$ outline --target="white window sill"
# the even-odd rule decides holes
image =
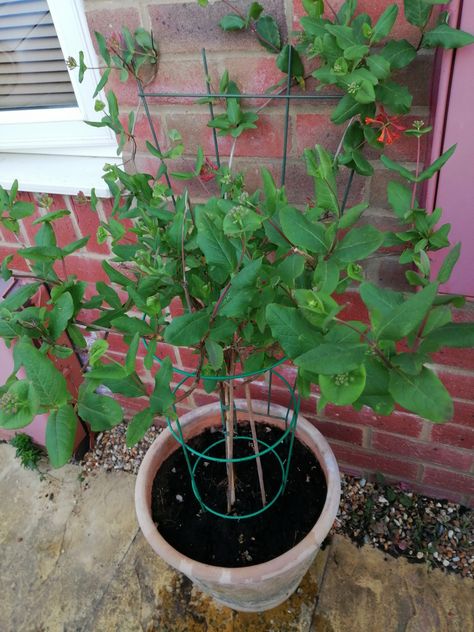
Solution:
[[[95,188],[97,197],[106,198],[111,197],[110,191],[102,178],[104,165],[108,163],[121,165],[122,159],[114,155],[108,157],[100,156],[74,156],[31,154],[11,153],[0,153],[0,185],[9,190],[14,180],[18,178],[19,186],[19,191],[30,192],[65,194],[76,195],[80,190],[86,195],[90,195],[91,189]]]

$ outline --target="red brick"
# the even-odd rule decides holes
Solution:
[[[254,35],[250,32],[234,33],[224,33],[218,24],[220,19],[229,12],[229,7],[222,2],[217,2],[209,5],[205,9],[193,3],[161,5],[152,5],[148,7],[152,29],[163,53],[196,53],[196,57],[204,46],[207,51],[222,51],[253,50],[262,51],[261,46]],[[286,38],[286,23],[283,2],[279,0],[267,0],[265,6],[266,12],[277,18],[282,34],[282,40]],[[243,0],[236,0],[232,5],[245,13],[248,6]]]
[[[451,396],[456,398],[474,401],[474,374],[461,372],[447,372],[443,370],[443,367],[437,367],[437,372],[439,377],[451,395]]]
[[[473,463],[473,455],[438,444],[419,442],[393,435],[375,431],[372,437],[372,447],[377,450],[391,454],[397,454],[408,458],[417,460],[423,463],[429,462],[447,466],[462,471],[469,471]]]
[[[464,349],[449,348],[445,348],[432,355],[432,360],[438,364],[459,368],[470,371],[474,371],[474,354],[472,351]]]
[[[324,411],[324,418],[330,420],[340,420],[355,424],[359,424],[377,429],[408,436],[415,438],[419,436],[423,427],[423,422],[418,416],[408,413],[400,411],[395,411],[391,416],[386,416],[376,415],[369,407],[363,407],[359,412],[350,407],[339,407],[329,404]]]
[[[92,40],[97,51],[98,49],[95,38],[93,34],[95,30],[109,39],[112,35],[120,36],[122,26],[126,26],[132,32],[141,25],[139,13],[137,9],[130,7],[129,8],[111,9],[106,9],[90,10],[86,12],[87,21],[92,35]]]
[[[70,255],[65,259],[67,273],[77,275],[79,279],[94,283],[99,281],[110,282],[101,265],[101,260],[83,257],[75,255]],[[61,276],[63,274],[63,270],[61,264],[56,264],[55,267],[56,272]]]
[[[372,451],[340,444],[330,439],[331,446],[338,460],[351,466],[356,466],[368,471],[390,474],[402,480],[416,480],[418,471],[418,465],[413,463],[386,455],[373,453]]]
[[[428,486],[425,484],[413,481],[411,481],[405,486],[407,491],[412,491],[429,497],[461,504],[465,504],[466,495],[465,494]],[[397,484],[398,483],[397,479],[390,476],[384,476],[387,483]],[[373,477],[369,477],[370,480]]]
[[[431,440],[443,444],[447,444],[469,450],[474,450],[474,426],[470,428],[453,424],[446,424],[433,426],[431,433]]]
[[[194,51],[197,59],[187,60],[181,60],[175,56],[167,56],[160,59],[157,74],[153,82],[146,86],[145,93],[175,93],[202,94],[206,93],[205,73],[198,51]],[[153,107],[158,107],[168,104],[183,104],[190,106],[196,103],[198,99],[178,96],[168,97],[147,97],[148,104]],[[219,84],[219,74],[216,61],[210,58],[208,62],[209,75],[213,92],[218,92]],[[203,112],[207,112],[207,106],[201,105]]]
[[[316,417],[308,417],[308,419],[326,438],[342,442],[361,446],[363,442],[363,430],[362,428],[338,422],[331,422],[320,419]]]
[[[305,148],[312,147],[316,144],[320,144],[327,150],[333,153],[336,151],[342,136],[344,127],[338,126],[330,122],[330,114],[297,113],[295,118],[296,120],[296,151],[298,156],[302,156],[303,152]]]
[[[471,427],[474,427],[474,403],[454,401],[454,412],[453,423]]]
[[[425,469],[422,482],[433,487],[449,490],[463,494],[470,495],[474,495],[474,476],[472,475],[458,473],[430,466],[426,466]]]
[[[235,156],[259,157],[281,157],[283,152],[284,133],[284,116],[279,114],[261,114],[256,124],[258,128],[246,130],[237,140],[234,153]],[[214,146],[211,128],[207,127],[209,116],[204,113],[184,112],[166,114],[166,124],[168,129],[175,128],[182,134],[187,153],[195,154],[198,144],[202,146],[205,154],[212,157],[214,153]],[[219,149],[221,156],[229,156],[233,142],[231,137],[218,137]],[[289,137],[288,151],[291,151],[291,137]]]

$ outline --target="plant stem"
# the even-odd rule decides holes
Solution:
[[[259,484],[262,502],[262,506],[265,507],[267,503],[261,459],[259,455],[259,448],[254,417],[249,384],[245,382],[245,393],[248,411],[253,444],[254,453],[256,454],[256,461]]]
[[[186,277],[186,271],[185,254],[184,250],[186,218],[186,213],[188,209],[188,196],[186,191],[185,196],[185,205],[183,213],[182,229],[181,234],[181,261],[182,265],[183,287],[188,311],[190,314],[193,310]]]
[[[225,452],[226,454],[227,485],[227,513],[230,514],[236,499],[235,486],[235,467],[232,461],[233,457],[234,427],[234,382],[231,378],[226,386],[228,394],[228,408],[226,412]],[[235,367],[234,357],[234,351],[232,348],[229,369],[229,375],[233,376]]]
[[[418,177],[420,168],[421,154],[421,138],[422,137],[418,136],[417,141],[417,152],[416,173],[415,172],[416,177]],[[412,210],[414,208],[416,201],[417,186],[418,182],[414,182],[411,203]]]

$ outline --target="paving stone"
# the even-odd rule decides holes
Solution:
[[[138,530],[133,508],[133,478],[124,473],[103,474],[91,478],[89,487],[85,487],[79,478],[80,467],[70,465],[56,471],[47,471],[42,481],[37,472],[23,469],[14,457],[14,449],[4,443],[0,448],[0,487],[1,509],[0,532],[0,631],[5,632],[66,632],[80,630],[82,621],[100,598],[111,581],[117,565],[124,556]]]
[[[330,551],[323,587],[319,598],[310,632],[474,632],[473,606],[474,600],[474,581],[444,574],[437,570],[430,571],[425,564],[411,564],[401,558],[386,557],[382,552],[366,546],[359,550],[342,536],[336,536]]]

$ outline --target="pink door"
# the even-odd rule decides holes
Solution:
[[[429,206],[444,208],[443,220],[452,224],[450,238],[451,244],[462,242],[461,256],[453,275],[443,288],[446,293],[461,293],[474,298],[474,45],[459,50],[445,53],[442,60],[436,105],[435,139],[433,153],[433,159],[457,142],[457,149],[454,155],[443,168],[438,179],[428,194]],[[459,28],[474,34],[474,0],[456,0],[449,5],[451,12],[450,23],[454,26],[458,20]],[[435,268],[445,256],[444,252],[434,257]]]

